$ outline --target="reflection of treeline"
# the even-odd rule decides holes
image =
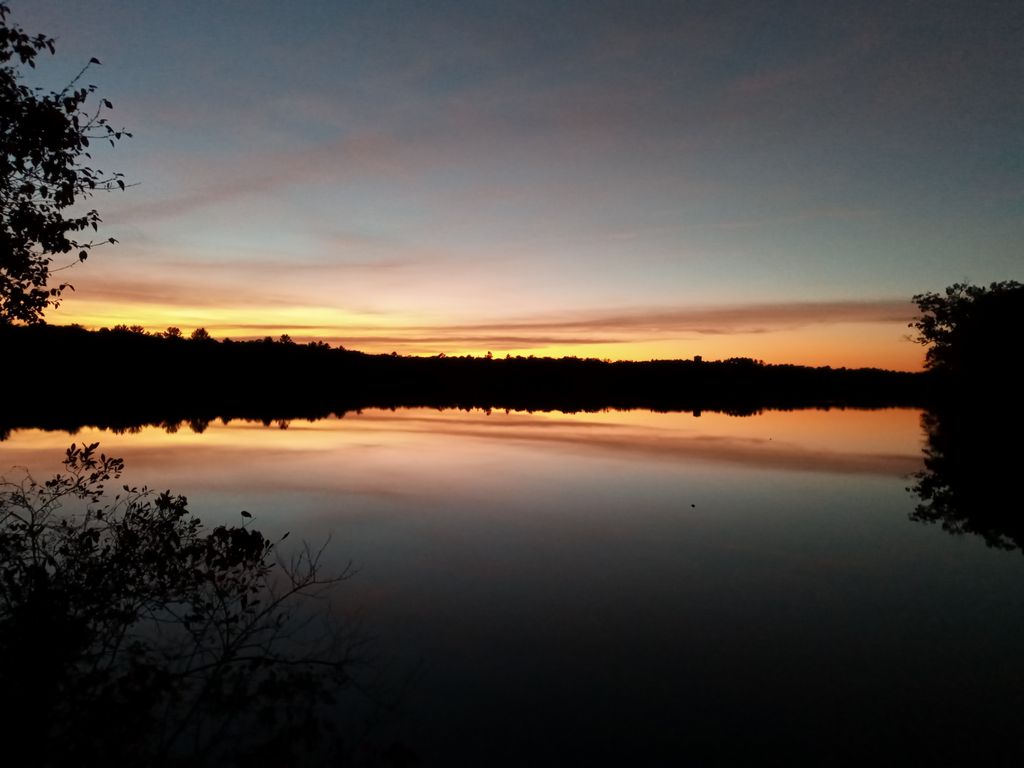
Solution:
[[[0,340],[9,372],[3,426],[73,427],[91,423],[113,426],[239,416],[267,420],[316,417],[374,406],[490,407],[529,410],[583,410],[643,408],[658,410],[713,410],[746,415],[765,408],[913,406],[925,402],[927,382],[923,375],[871,369],[840,369],[766,364],[745,358],[722,361],[679,360],[640,362],[608,362],[595,359],[516,357],[412,357],[363,354],[318,342],[302,345],[287,340],[237,341],[146,334],[127,329],[92,332],[74,327],[0,327]]]
[[[982,414],[975,408],[946,403],[922,416],[926,439],[923,470],[915,475],[912,490],[920,501],[910,518],[920,522],[940,524],[946,531],[955,534],[974,534],[982,537],[990,547],[1024,551],[1024,518],[1013,479],[1020,468],[1019,451],[1014,446],[1024,422],[1018,409],[1009,407]]]

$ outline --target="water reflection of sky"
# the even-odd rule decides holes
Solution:
[[[320,458],[336,469],[322,477],[338,491],[343,478],[379,476],[382,495],[402,493],[394,479],[413,479],[432,487],[430,478],[446,474],[446,466],[461,474],[468,461],[500,460],[509,467],[535,453],[554,455],[560,460],[573,456],[612,457],[622,461],[694,461],[709,464],[735,464],[793,470],[901,475],[918,468],[920,445],[919,414],[911,409],[769,412],[747,419],[712,413],[703,414],[618,411],[573,414],[409,409],[400,411],[372,410],[313,422],[297,421],[267,426],[254,422],[210,423],[200,435],[184,424],[174,432],[152,425],[130,435],[88,429],[70,437],[63,433],[22,430],[0,448],[0,464],[44,467],[71,442],[100,442],[104,449],[115,454],[129,452],[134,474],[158,470],[160,479],[181,477],[202,487],[227,477],[248,477],[248,481],[279,488],[307,475],[308,470],[287,478],[303,466],[312,469]],[[476,484],[471,475],[461,479],[460,487]],[[446,493],[460,491],[446,484]]]
[[[68,442],[99,442],[103,451],[126,458],[132,483],[183,493],[215,517],[243,509],[260,513],[263,524],[290,525],[294,519],[378,519],[399,510],[440,509],[445,514],[464,506],[475,516],[498,517],[520,507],[556,516],[580,503],[590,509],[589,498],[670,505],[709,504],[733,483],[736,471],[806,474],[803,483],[830,482],[831,475],[863,475],[867,478],[901,478],[920,468],[919,413],[910,409],[771,412],[743,419],[715,413],[704,414],[615,411],[576,414],[410,409],[351,412],[343,418],[266,425],[256,422],[212,422],[199,434],[185,424],[172,432],[154,425],[128,435],[87,429],[77,434],[21,430],[0,446],[0,468],[25,465],[42,476],[55,468]]]
[[[925,760],[950,723],[987,734],[1020,713],[1011,706],[1024,674],[1017,650],[1024,641],[1024,572],[1020,559],[909,521],[908,475],[921,467],[919,412],[910,410],[770,412],[756,417],[628,412],[577,414],[420,410],[367,412],[280,429],[251,423],[212,424],[201,434],[148,428],[132,435],[17,432],[0,446],[0,466],[25,465],[45,476],[70,440],[100,441],[104,451],[125,457],[131,482],[183,492],[206,520],[237,520],[237,510],[249,509],[265,529],[319,542],[330,534],[334,561],[353,560],[361,572],[337,594],[339,607],[359,610],[390,668],[420,670],[403,708],[403,739],[426,757],[521,761],[542,749],[569,756],[729,756],[773,746],[785,754],[829,760],[824,744],[846,744],[849,755],[904,743]],[[910,720],[912,735],[894,724]]]

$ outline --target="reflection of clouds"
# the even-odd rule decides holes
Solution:
[[[691,460],[778,470],[905,476],[920,468],[920,457],[916,455],[885,453],[861,453],[816,449],[764,438],[745,438],[698,435],[689,436],[658,430],[641,430],[625,425],[614,427],[604,424],[582,425],[548,422],[545,429],[537,429],[541,424],[525,425],[508,425],[496,436],[496,430],[479,419],[420,420],[431,425],[410,420],[405,427],[396,426],[394,431],[429,432],[450,436],[499,441],[528,442],[553,449],[568,448],[629,457],[670,461]]]
[[[499,418],[471,415],[462,416],[442,414],[436,416],[406,415],[397,413],[365,413],[351,420],[353,427],[366,422],[372,430],[443,435],[454,437],[490,440],[499,443],[503,441],[529,442],[557,450],[567,448],[610,454],[631,455],[639,459],[678,460],[693,460],[782,470],[904,476],[920,469],[920,457],[916,454],[827,450],[769,438],[722,436],[697,433],[698,424],[687,430],[642,427],[626,423],[612,424],[582,420],[572,421],[537,418],[524,414],[503,415]]]
[[[389,425],[397,423],[403,425],[402,429],[411,429],[421,425],[424,429],[415,431],[436,432],[445,432],[444,425],[452,425],[464,427],[480,426],[492,430],[515,429],[596,429],[636,429],[635,425],[601,423],[582,420],[567,422],[565,415],[560,413],[558,419],[550,419],[534,416],[527,413],[507,413],[501,412],[500,416],[478,416],[473,413],[462,415],[454,412],[442,411],[434,415],[406,415],[400,411],[390,412],[368,412],[359,413],[358,418],[352,420],[354,424],[365,423]]]
[[[360,496],[411,503],[437,502],[445,497],[445,489],[421,478],[414,460],[397,469],[393,456],[380,461],[360,461],[370,453],[370,448],[393,447],[381,442],[375,444],[326,442],[304,447],[289,439],[286,446],[274,447],[271,440],[262,440],[248,447],[203,442],[202,438],[173,446],[133,445],[130,437],[100,434],[94,437],[106,454],[126,458],[125,478],[134,486],[148,485],[156,493],[168,487],[187,496],[198,490],[237,491],[241,499],[254,492],[267,495],[327,492],[339,496]],[[0,478],[16,482],[22,480],[26,468],[40,482],[50,477],[60,469],[59,458],[72,440],[66,436],[53,435],[53,442],[22,449],[13,446],[0,448]],[[258,427],[263,431],[281,432],[277,427]],[[241,436],[247,434],[232,427],[230,431]],[[252,497],[241,506],[254,504]]]
[[[150,478],[186,493],[188,488],[243,489],[265,493],[320,492],[408,502],[435,503],[474,492],[474,481],[459,473],[463,463],[475,461],[481,440],[488,444],[487,456],[513,471],[529,449],[531,463],[537,454],[592,455],[634,462],[681,463],[696,462],[753,469],[903,477],[920,469],[920,455],[882,450],[844,450],[844,440],[832,448],[758,435],[708,434],[709,425],[692,418],[687,424],[608,422],[580,416],[469,412],[371,411],[315,422],[291,421],[287,430],[253,421],[212,422],[203,434],[191,434],[186,424],[173,436],[151,428],[138,435],[87,434],[89,440],[100,440],[102,451],[127,458],[133,482],[149,482]],[[12,464],[30,467],[40,479],[52,474],[64,449],[74,438],[60,433],[24,432],[0,447],[0,476],[19,477]],[[764,436],[780,428],[765,426]]]

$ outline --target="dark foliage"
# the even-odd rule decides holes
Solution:
[[[950,533],[980,535],[992,548],[1024,549],[1024,521],[1009,482],[1019,468],[1019,450],[1014,446],[1023,425],[1018,404],[1020,385],[1020,358],[1024,342],[1024,285],[1010,280],[983,286],[955,283],[941,294],[927,293],[913,297],[922,314],[910,325],[918,331],[917,341],[928,346],[926,364],[935,377],[933,402],[922,418],[926,436],[924,468],[911,489],[920,501],[911,517],[920,522],[937,523]]]
[[[0,482],[0,687],[4,691],[0,732],[32,750],[31,765],[291,765],[297,756],[324,755],[339,748],[333,703],[350,682],[353,644],[335,633],[310,632],[302,603],[349,575],[323,577],[317,553],[305,548],[287,562],[273,562],[277,546],[247,524],[208,529],[188,511],[184,497],[125,486],[115,495],[105,487],[121,475],[123,461],[97,454],[96,444],[67,450],[64,472],[46,481]]]
[[[979,535],[993,548],[1024,551],[1024,517],[1021,513],[1019,497],[1012,480],[1020,469],[1018,441],[1024,421],[1016,410],[1010,409],[997,413],[983,414],[972,408],[946,404],[921,416],[927,440],[924,452],[925,469],[916,475],[911,489],[920,500],[911,518],[919,522],[938,523],[949,533]]]
[[[92,58],[73,81],[59,91],[47,91],[22,84],[21,66],[34,67],[38,54],[55,51],[54,40],[43,35],[30,35],[8,21],[9,7],[0,3],[0,323],[41,321],[46,307],[56,305],[68,284],[49,285],[53,256],[74,253],[77,260],[85,260],[90,249],[103,242],[114,242],[113,237],[102,240],[82,239],[80,233],[97,230],[101,219],[95,209],[76,215],[65,215],[68,208],[99,190],[125,189],[123,176],[90,166],[90,143],[99,139],[113,144],[129,133],[111,126],[104,114],[113,106],[104,98],[94,108],[86,105],[96,86],[80,84],[89,67],[100,63]]]
[[[925,367],[963,382],[978,382],[989,387],[1000,387],[1003,378],[1019,366],[1021,352],[1024,347],[1024,285],[1013,281],[991,283],[988,287],[957,283],[947,288],[943,293],[925,293],[912,297],[921,313],[910,325],[918,331],[916,341],[928,346]]]
[[[840,369],[764,364],[752,360],[617,362],[583,359],[455,357],[427,358],[361,354],[314,342],[308,345],[269,341],[237,342],[182,338],[177,334],[146,335],[129,329],[89,332],[76,327],[37,326],[0,328],[0,347],[9,361],[59,361],[59,371],[48,377],[12,377],[6,406],[0,409],[0,430],[26,426],[69,429],[88,425],[126,427],[141,424],[222,418],[281,419],[320,417],[368,407],[414,406],[578,411],[608,408],[699,411],[714,410],[742,415],[768,408],[825,407],[875,407],[921,405],[928,400],[928,380],[922,375],[867,369]],[[130,364],[136,393],[128,398],[123,386],[105,388],[96,375],[78,372],[119,370]]]
[[[992,547],[1007,549],[1024,548],[1024,522],[1009,490],[1009,481],[1018,467],[1012,444],[1022,425],[1016,401],[1019,396],[1019,359],[1024,341],[1024,285],[1010,280],[983,286],[957,283],[940,293],[924,293],[913,298],[922,314],[910,325],[918,331],[917,341],[928,346],[925,365],[942,379],[935,404],[922,418],[926,434],[925,465],[911,490],[921,499],[911,519],[938,524],[953,534],[978,534]],[[977,406],[981,401],[993,408],[989,413],[978,413]]]

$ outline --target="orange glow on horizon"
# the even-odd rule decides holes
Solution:
[[[500,321],[483,327],[464,321],[439,322],[438,318],[393,312],[374,314],[351,312],[333,307],[304,305],[240,306],[175,305],[141,301],[107,301],[74,296],[48,315],[51,322],[63,324],[76,323],[90,329],[120,325],[140,325],[149,333],[159,333],[174,325],[186,335],[201,326],[217,339],[249,340],[288,334],[295,342],[321,341],[373,354],[482,356],[489,352],[496,356],[578,357],[617,360],[690,359],[698,355],[709,361],[745,356],[771,363],[855,368],[870,367],[904,371],[920,371],[923,363],[923,350],[907,339],[905,324],[898,322],[831,322],[765,329],[761,332],[686,332],[676,329],[594,328],[566,329],[555,323],[548,329],[541,320],[527,330],[502,331]]]

